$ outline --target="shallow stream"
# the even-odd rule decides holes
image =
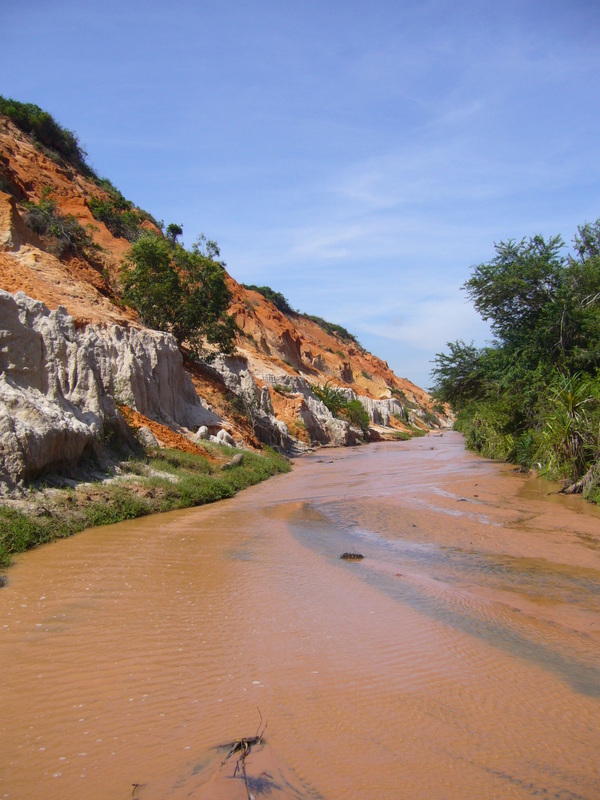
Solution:
[[[0,799],[140,800],[261,798],[452,800],[495,798],[600,799],[600,512],[575,498],[558,497],[551,485],[466,453],[459,435],[446,433],[404,443],[383,443],[347,450],[324,450],[298,461],[293,471],[212,506],[92,530],[20,556],[0,594]],[[226,745],[264,731],[264,744],[255,746],[243,764]],[[362,553],[363,560],[342,561],[342,552]]]

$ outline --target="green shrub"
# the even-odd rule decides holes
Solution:
[[[0,567],[8,566],[13,555],[21,552],[42,542],[51,540],[51,533],[45,520],[36,518],[30,517],[19,511],[6,507],[0,507]]]
[[[600,387],[597,380],[580,373],[570,375],[559,375],[548,388],[544,404],[541,409],[542,428],[538,451],[538,458],[551,477],[563,477],[575,481],[584,475],[590,464],[598,458],[600,446],[599,440],[600,422]]]
[[[62,215],[59,210],[55,201],[49,197],[49,193],[45,192],[39,203],[29,202],[25,204],[26,210],[23,217],[28,227],[40,236],[52,239],[51,250],[57,257],[79,253],[88,257],[93,257],[99,248],[93,241],[91,237],[81,225],[76,218],[71,215]]]
[[[324,330],[331,335],[336,336],[345,341],[352,342],[360,347],[360,344],[355,336],[342,326],[334,323],[329,322],[319,316],[306,314],[300,315],[312,321]]]
[[[131,242],[137,241],[143,230],[141,224],[144,218],[133,206],[134,205],[118,192],[115,199],[103,199],[93,196],[89,201],[90,210],[95,219],[104,223],[110,232],[115,236],[124,238]]]
[[[347,402],[341,413],[351,424],[361,429],[362,433],[366,436],[369,432],[370,426],[370,419],[368,413],[362,404],[359,399],[354,399]]]
[[[0,113],[4,114],[21,130],[32,138],[35,142],[49,150],[67,163],[72,165],[88,176],[94,176],[94,172],[86,162],[87,153],[82,149],[75,133],[60,126],[50,114],[34,104],[21,102],[0,96]]]
[[[531,469],[539,456],[540,438],[539,434],[532,430],[527,430],[515,438],[513,438],[514,444],[508,455],[508,460],[519,465],[522,469],[527,470]]]
[[[322,401],[329,410],[334,416],[338,416],[348,403],[347,398],[344,392],[340,389],[331,386],[329,381],[322,386],[316,385],[311,385],[310,388],[317,398]]]
[[[422,413],[421,417],[426,424],[430,427],[439,427],[439,421],[437,416],[431,411],[425,409]]]
[[[361,429],[364,435],[368,434],[370,426],[370,420],[367,412],[359,399],[348,399],[344,391],[330,385],[329,381],[322,386],[311,385],[311,389],[317,398],[322,401],[333,415],[345,419],[353,425]]]
[[[293,314],[294,312],[284,295],[275,291],[268,286],[261,286],[245,284],[242,284],[245,289],[257,292],[274,304],[277,309],[284,314]]]

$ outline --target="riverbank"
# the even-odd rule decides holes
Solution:
[[[9,567],[15,555],[37,546],[73,535],[87,528],[96,527],[169,511],[200,506],[231,497],[241,490],[274,476],[291,470],[290,460],[267,447],[259,453],[204,442],[192,452],[170,449],[150,449],[144,455],[115,461],[112,468],[102,474],[92,468],[82,470],[83,479],[75,480],[55,475],[46,482],[33,483],[26,494],[0,502],[0,570]],[[535,479],[535,473],[522,473],[505,463],[497,462],[511,482],[534,485],[539,496],[559,497],[561,486],[546,479]],[[487,502],[485,490],[464,482],[464,496],[445,501],[446,513],[452,515],[453,502],[466,503],[469,508],[485,508]],[[441,546],[461,538],[461,531],[448,526],[434,530]],[[562,496],[560,501],[581,514],[587,505],[579,494],[569,497]],[[347,448],[322,448],[315,451],[336,460]],[[427,435],[419,430],[413,434],[399,435],[388,441],[407,441]],[[462,438],[462,434],[451,434],[447,431],[428,434],[430,440],[449,435]],[[521,549],[528,537],[519,539]],[[315,454],[306,457],[311,464]],[[484,547],[486,537],[478,543]],[[476,459],[488,460],[477,454]],[[445,502],[438,496],[437,503]],[[465,546],[473,543],[465,540]]]
[[[37,484],[23,497],[6,500],[0,507],[0,568],[7,568],[15,555],[36,546],[70,536],[87,528],[116,523],[152,514],[198,506],[231,497],[240,490],[291,469],[287,459],[268,448],[259,453],[206,443],[202,455],[169,449],[150,449],[146,455],[116,463],[111,471],[90,482],[55,477],[53,485]]]
[[[63,475],[53,474],[30,484],[27,491],[0,500],[0,570],[9,567],[15,555],[31,548],[73,535],[87,528],[113,524],[153,514],[200,506],[231,497],[239,491],[276,475],[290,471],[290,459],[267,446],[258,452],[205,442],[195,444],[185,441],[187,450],[168,448],[150,448],[144,451],[138,446],[138,456],[128,450],[128,457],[122,461],[117,454],[100,468],[93,462]],[[426,431],[408,426],[411,431],[394,433],[390,440],[404,441],[426,435]],[[182,436],[172,435],[176,446],[181,443]]]

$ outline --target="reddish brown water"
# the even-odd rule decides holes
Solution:
[[[281,476],[214,506],[92,530],[19,557],[0,593],[0,797],[14,800],[218,798],[247,798],[245,784],[221,745],[255,735],[261,718],[267,723],[264,746],[253,749],[245,764],[251,793],[257,798],[451,800],[531,797],[598,800],[600,789],[600,513],[575,498],[548,496],[552,486],[464,453],[459,435],[449,433],[404,443],[384,443],[346,451],[322,451],[299,462],[291,475]],[[338,557],[344,550],[364,553],[363,561],[345,562]]]

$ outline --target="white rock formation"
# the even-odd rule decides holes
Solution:
[[[14,295],[0,290],[0,492],[47,467],[64,463],[76,463],[87,450],[95,450],[106,431],[124,426],[115,404],[120,401],[147,416],[175,427],[194,429],[201,425],[220,425],[221,419],[202,405],[186,372],[175,340],[171,335],[133,327],[89,325],[79,329],[63,307],[50,312],[46,306],[19,292]]]
[[[233,447],[235,446],[235,442],[232,436],[225,430],[221,428],[216,435],[217,440],[222,444],[227,445]]]
[[[263,441],[287,450],[302,449],[300,443],[290,437],[289,431],[284,422],[275,418],[268,388],[259,389],[249,369],[246,361],[242,358],[219,355],[214,360],[211,366],[220,374],[228,388],[243,400],[255,430]],[[298,413],[302,421],[306,426],[312,441],[322,444],[330,444],[341,446],[356,443],[359,432],[345,421],[334,417],[324,404],[314,396],[307,381],[300,376],[292,376],[286,373],[279,374],[260,372],[260,378],[271,385],[283,385],[291,391],[302,395],[303,401]]]
[[[363,396],[356,395],[369,415],[369,417],[374,424],[385,427],[389,427],[391,415],[397,415],[398,417],[405,418],[405,411],[403,405],[395,399],[374,399]]]
[[[195,441],[209,440],[209,429],[205,424],[199,427],[195,437]]]
[[[321,444],[332,444],[336,446],[344,446],[356,444],[361,432],[354,428],[346,421],[335,417],[322,401],[311,395],[305,397],[299,410],[299,414],[307,429],[312,440]]]
[[[157,439],[150,429],[146,425],[141,426],[137,432],[137,437],[140,442],[144,447],[149,448],[158,448],[159,444]]]
[[[211,363],[211,366],[219,373],[228,389],[240,397],[245,398],[248,402],[258,404],[260,400],[260,392],[256,383],[249,369],[246,359],[235,356],[227,356],[223,354],[218,354]]]

